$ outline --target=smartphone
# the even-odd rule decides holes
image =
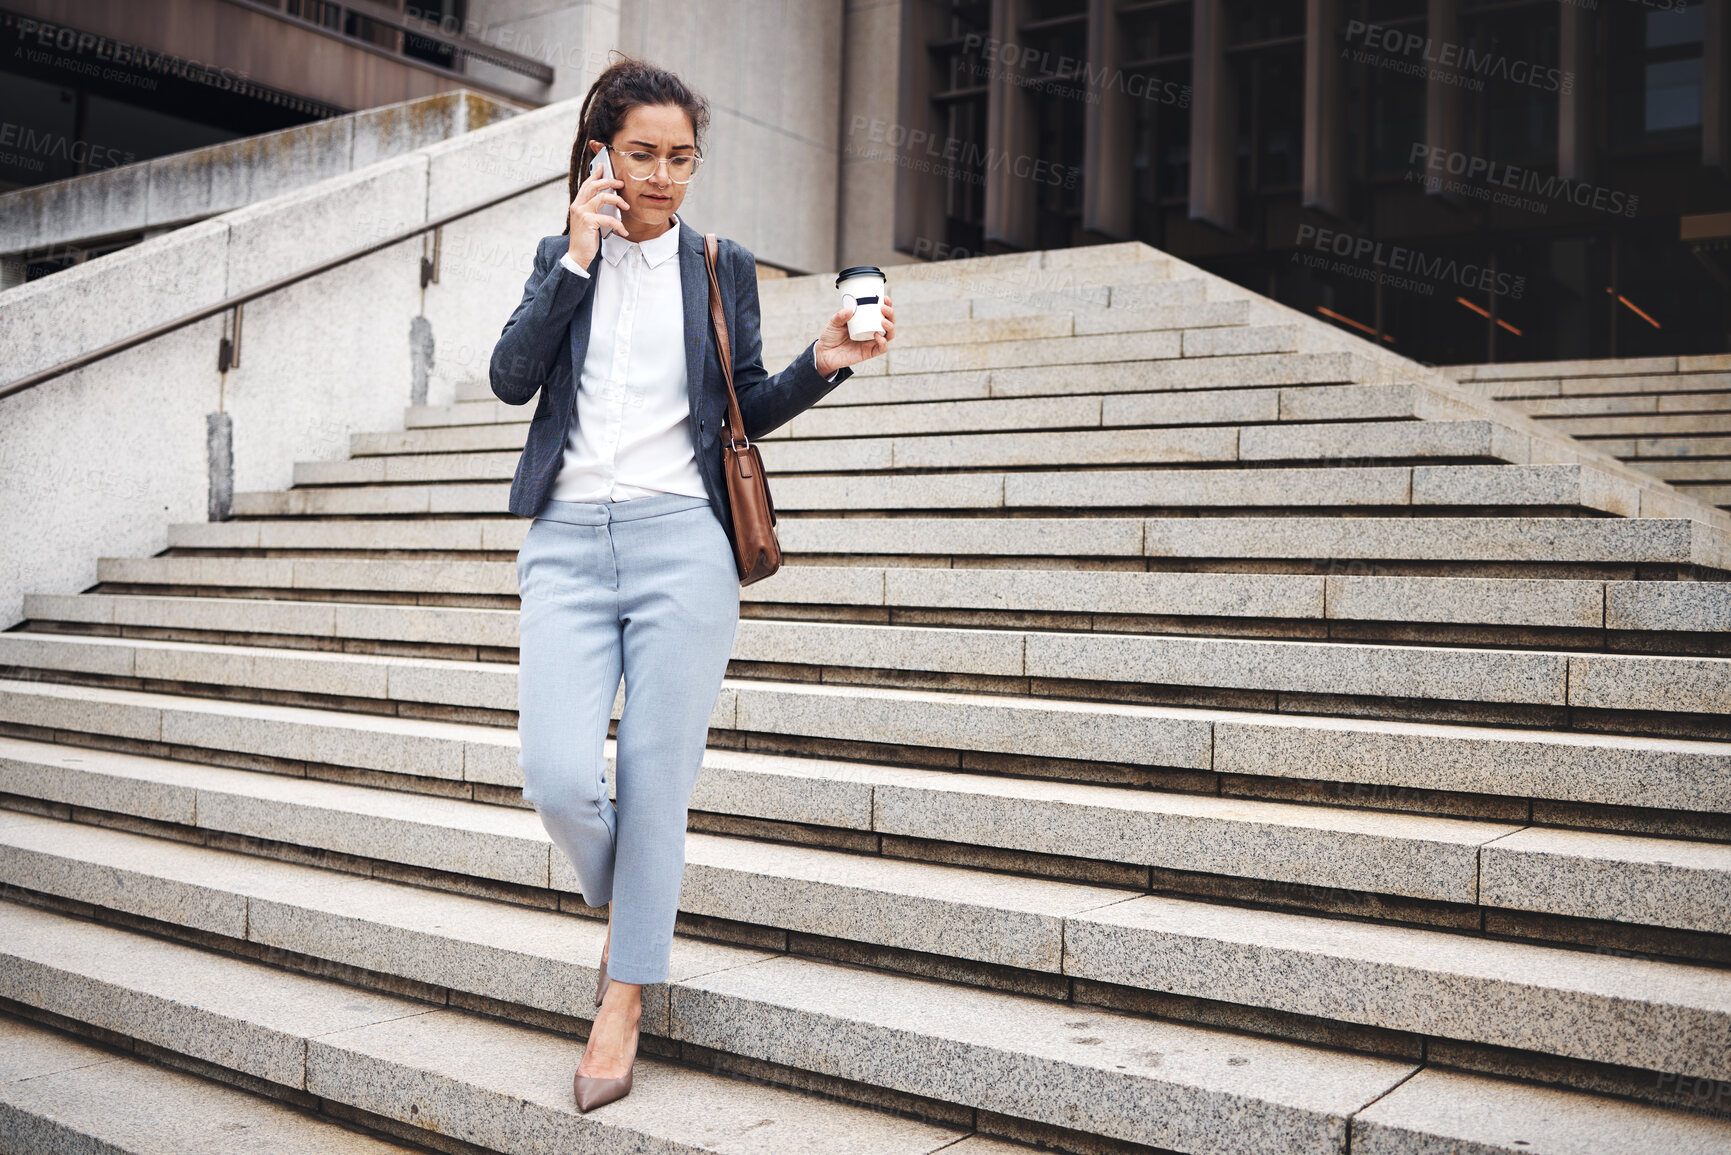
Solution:
[[[608,179],[616,179],[610,161],[610,149],[604,148],[595,154],[590,167],[590,176],[601,175]],[[599,211],[603,214],[608,215],[617,220],[622,220],[621,211],[617,205],[611,204],[604,204]],[[619,190],[606,190],[616,192]]]

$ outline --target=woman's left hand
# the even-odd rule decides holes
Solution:
[[[884,353],[893,337],[895,324],[892,300],[886,293],[881,308],[885,332],[873,336],[871,340],[854,341],[848,335],[847,321],[855,309],[851,306],[838,310],[828,321],[816,341],[814,351],[816,367],[821,376],[828,377],[842,367],[849,366]]]

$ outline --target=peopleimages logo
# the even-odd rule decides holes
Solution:
[[[136,159],[135,153],[72,138],[64,135],[36,129],[7,121],[0,121],[0,148],[18,148],[29,154],[58,158],[73,163],[86,165],[91,168],[110,168],[129,163]],[[18,154],[0,152],[0,161],[11,160],[33,170],[43,169],[41,162],[28,163]]]
[[[975,143],[856,114],[851,121],[850,137],[863,137],[873,145],[887,145],[898,165],[982,184],[984,175],[1006,169],[1018,178],[1069,189],[1076,187],[1080,169],[1041,158],[984,148]],[[881,149],[850,143],[844,150],[844,155],[868,159],[893,159]]]
[[[1350,46],[1355,37],[1362,37],[1363,48],[1401,57],[1416,57],[1426,63],[1472,75],[1478,78],[1498,78],[1547,91],[1569,94],[1573,91],[1574,73],[1521,60],[1514,60],[1500,53],[1476,50],[1472,47],[1356,20],[1348,20],[1344,38]],[[1449,79],[1445,72],[1438,78]]]
[[[995,67],[968,66],[974,78],[992,80],[1004,79],[1019,86],[1040,89],[1055,95],[1068,95],[1098,104],[1100,91],[1111,87],[1136,99],[1188,108],[1191,102],[1191,86],[1139,73],[1126,73],[1122,68],[1091,65],[1086,59],[1060,55],[970,32],[963,40],[963,56],[977,55]],[[1081,89],[1052,88],[1066,81],[1080,82]]]
[[[1380,279],[1401,288],[1412,287],[1401,282],[1446,282],[1462,288],[1490,292],[1516,301],[1524,295],[1525,277],[1499,272],[1488,267],[1449,259],[1429,257],[1417,250],[1343,232],[1305,224],[1298,228],[1296,243],[1301,250],[1308,244],[1316,252],[1341,258],[1332,270],[1373,280]],[[1300,260],[1300,254],[1294,253],[1294,261]],[[1306,262],[1316,268],[1314,259]]]
[[[0,27],[16,27],[19,46],[14,53],[34,63],[52,65],[83,74],[136,84],[148,80],[154,85],[154,78],[126,74],[123,68],[172,76],[229,91],[246,91],[248,74],[225,67],[217,68],[160,51],[46,21],[24,17],[8,12],[0,20]],[[52,58],[48,53],[56,51],[73,55]],[[90,54],[96,61],[75,59]]]
[[[1511,190],[1544,200],[1568,202],[1578,206],[1630,217],[1635,217],[1639,197],[1603,187],[1558,176],[1546,177],[1537,171],[1414,141],[1409,156],[1409,164],[1422,164],[1426,174],[1427,188],[1438,187],[1442,173]],[[1535,207],[1510,200],[1517,207]],[[1546,207],[1541,203],[1536,206],[1541,213]]]

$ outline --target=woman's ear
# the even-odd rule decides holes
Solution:
[[[604,146],[602,142],[592,140],[587,143],[591,158],[602,150]]]

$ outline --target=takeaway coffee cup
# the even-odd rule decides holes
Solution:
[[[853,304],[855,311],[848,320],[849,337],[856,341],[868,340],[873,336],[884,332],[881,310],[882,299],[886,290],[886,278],[881,269],[874,266],[856,266],[843,270],[839,275],[836,283],[843,296],[843,308]]]

